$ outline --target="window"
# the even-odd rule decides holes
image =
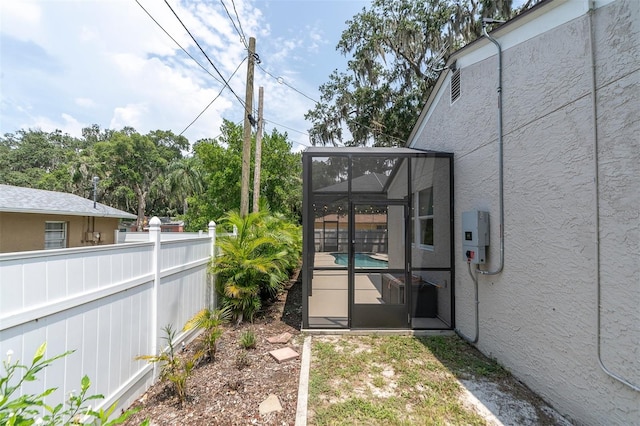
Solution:
[[[433,206],[433,188],[429,187],[419,191],[415,201],[417,208],[417,219],[414,224],[416,230],[411,240],[415,243],[416,236],[418,236],[420,246],[424,246],[428,248],[433,248],[434,244],[434,229]]]
[[[45,222],[45,249],[53,249],[66,248],[67,244],[67,226],[66,222]]]

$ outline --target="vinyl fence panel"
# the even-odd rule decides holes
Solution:
[[[156,353],[166,345],[160,329],[170,323],[178,330],[198,311],[215,303],[209,284],[207,269],[215,243],[215,224],[211,223],[208,235],[191,236],[185,240],[169,239],[163,242],[154,217],[151,221],[151,232],[145,234],[148,241],[95,247],[0,254],[0,357],[6,359],[7,350],[13,351],[12,359],[29,365],[36,350],[43,342],[47,342],[47,358],[73,349],[72,354],[55,362],[39,374],[37,381],[26,383],[20,390],[24,393],[36,394],[53,387],[58,388],[45,402],[52,405],[66,400],[70,392],[79,390],[81,377],[88,374],[92,384],[89,394],[105,394],[101,407],[119,400],[119,408],[125,408],[154,382],[154,369],[145,362],[135,360],[135,356]],[[196,336],[192,333],[178,333],[176,344]]]

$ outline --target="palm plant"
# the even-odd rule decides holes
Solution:
[[[223,333],[222,325],[228,322],[231,316],[231,311],[229,307],[213,310],[209,309],[204,309],[199,312],[184,325],[183,332],[195,328],[199,328],[203,330],[203,334],[200,340],[203,346],[203,352],[209,357],[210,362],[215,359],[217,341]]]
[[[218,292],[222,297],[223,306],[229,306],[238,323],[242,322],[245,317],[252,321],[254,314],[262,307],[262,296],[276,294],[287,277],[288,265],[288,251],[282,243],[279,231],[266,225],[269,221],[267,212],[255,212],[243,217],[236,211],[226,214],[222,221],[223,224],[237,227],[237,236],[224,237],[220,238],[219,243],[222,255],[214,259],[212,270],[217,275],[216,286]]]
[[[186,400],[186,390],[187,380],[192,373],[197,361],[201,356],[197,353],[191,357],[187,356],[183,357],[179,357],[176,351],[174,344],[176,333],[172,325],[168,323],[163,329],[168,346],[157,355],[141,355],[134,358],[137,360],[144,360],[150,363],[156,363],[160,365],[160,380],[167,380],[171,383],[173,390],[182,405]]]

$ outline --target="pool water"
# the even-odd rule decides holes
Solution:
[[[355,268],[388,268],[388,261],[376,259],[365,253],[355,253]],[[343,266],[347,266],[348,260],[348,253],[332,253],[332,255],[335,259],[335,263]]]

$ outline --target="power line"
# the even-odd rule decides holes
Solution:
[[[223,0],[220,0],[221,3],[224,9],[232,23],[242,42],[244,46],[248,49],[248,47],[244,33],[240,30],[238,28],[234,20],[230,14]],[[238,23],[240,26],[240,21],[238,17]],[[235,3],[234,5],[234,12],[235,10]],[[238,16],[236,10],[236,17]]]
[[[287,129],[303,135],[309,136],[310,135],[306,132],[295,129],[278,123],[276,123],[265,118],[264,119],[265,123],[270,123],[270,124],[285,128]]]
[[[277,77],[265,69],[259,64],[258,63],[258,67],[264,72],[268,75],[275,79],[278,83],[283,84],[296,92],[317,104],[319,102],[299,90],[286,82],[283,77]]]
[[[185,129],[178,135],[180,136],[203,115],[206,110],[220,97],[225,87],[223,86],[219,93],[215,96],[213,100],[198,114],[190,124],[185,127]],[[245,57],[237,67],[229,79],[230,80],[232,79],[240,67],[244,62],[247,58]]]
[[[215,80],[221,84],[224,84],[194,57],[176,40],[170,35],[167,31],[145,8],[138,0],[135,0],[136,2],[142,9],[165,34],[183,51],[198,65]]]
[[[235,1],[233,0],[231,0],[232,4],[240,29],[241,36],[246,48],[248,49],[248,47],[246,44],[246,37],[242,27],[240,19],[236,8]]]
[[[212,61],[198,42],[186,26],[174,10],[168,2],[167,0],[164,0],[165,4],[167,5],[174,15],[178,20],[194,42],[220,77],[224,82],[226,87],[228,87],[231,92],[245,108],[245,103],[235,92]]]

